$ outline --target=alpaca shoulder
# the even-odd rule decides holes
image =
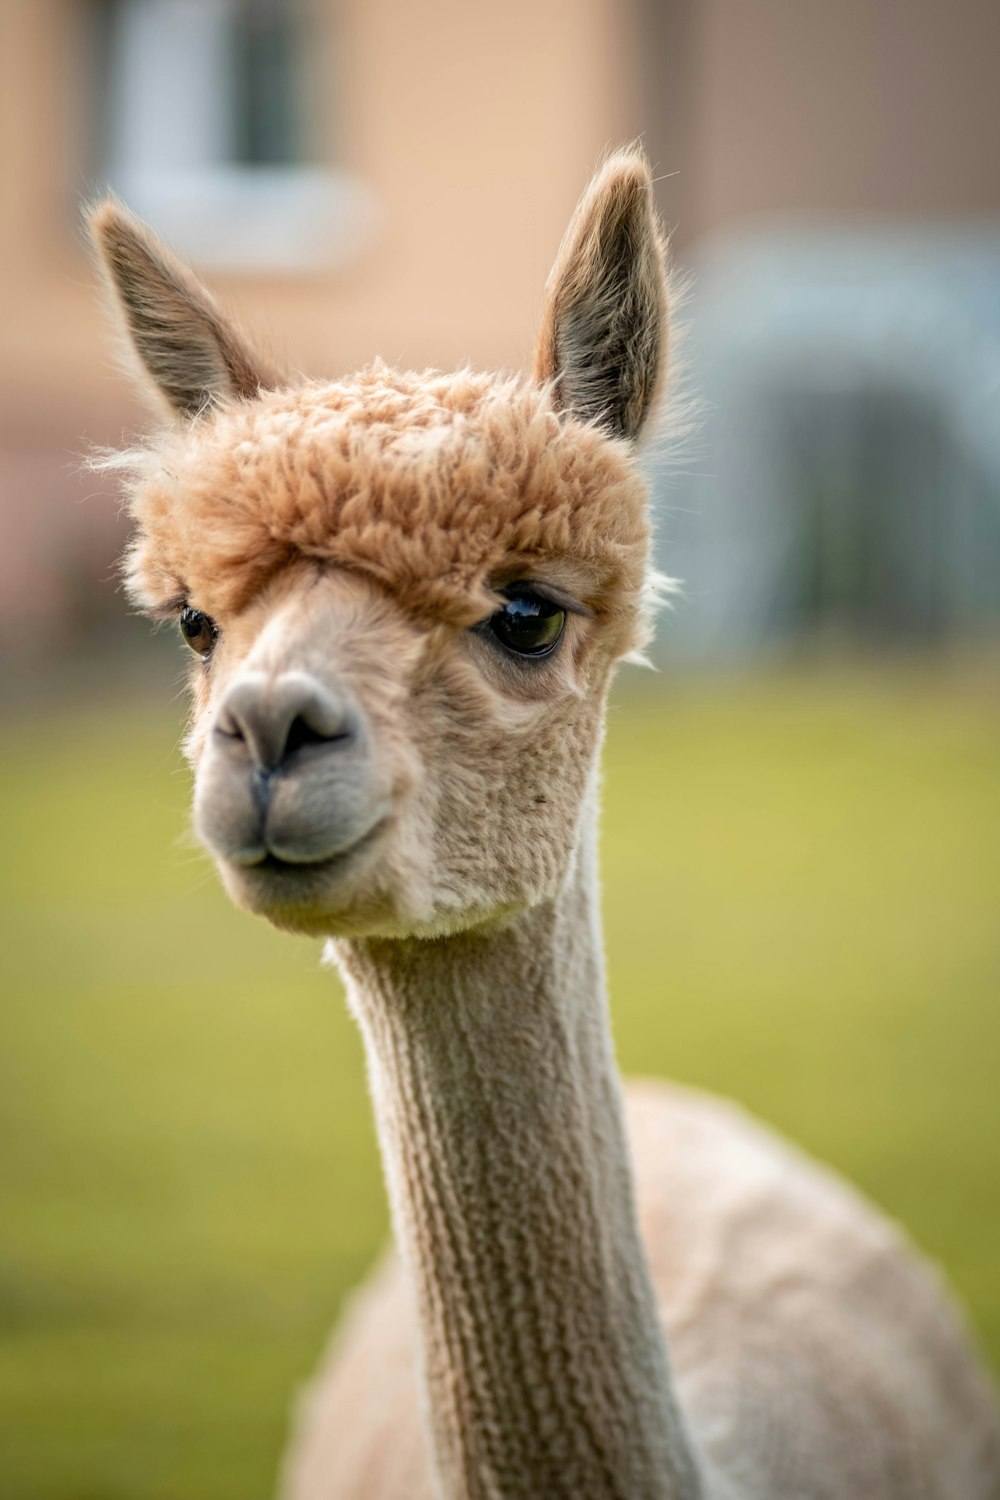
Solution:
[[[642,1228],[680,1397],[720,1496],[792,1495],[833,1500],[845,1491],[845,1462],[852,1467],[854,1497],[995,1500],[1000,1496],[1000,1433],[990,1381],[968,1346],[968,1331],[938,1272],[916,1252],[903,1233],[844,1180],[729,1103],[680,1086],[639,1081],[624,1091]],[[824,1489],[825,1461],[836,1482]]]

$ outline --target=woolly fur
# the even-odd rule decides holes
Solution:
[[[178,435],[170,431],[127,459],[129,505],[138,530],[125,564],[129,591],[151,613],[169,613],[181,600],[226,617],[243,609],[280,569],[302,556],[362,572],[391,590],[396,601],[413,614],[467,625],[494,607],[491,587],[563,558],[585,579],[583,602],[600,614],[625,618],[642,613],[648,534],[645,487],[628,444],[608,437],[595,426],[556,413],[550,387],[463,371],[453,375],[399,373],[378,362],[345,383],[305,385],[210,409]]]

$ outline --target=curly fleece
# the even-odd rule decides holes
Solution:
[[[179,434],[167,433],[145,450],[131,456],[130,506],[138,528],[125,567],[131,593],[146,609],[164,613],[183,601],[226,615],[244,608],[279,570],[298,558],[316,559],[363,572],[389,588],[408,613],[468,623],[492,605],[490,587],[514,568],[524,573],[565,557],[585,583],[584,601],[600,614],[631,616],[640,609],[649,533],[645,489],[628,445],[554,409],[550,388],[519,379],[476,374],[399,373],[378,362],[344,383],[303,385],[213,407]]]

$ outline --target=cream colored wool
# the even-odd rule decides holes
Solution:
[[[950,1500],[1000,1500],[1000,1428],[994,1396],[946,1293],[897,1232],[844,1185],[726,1105],[661,1084],[632,1088],[622,1106],[607,1017],[597,899],[597,759],[613,667],[648,631],[648,519],[633,447],[663,381],[670,293],[646,160],[634,149],[608,159],[581,200],[549,281],[533,380],[370,369],[338,384],[281,384],[188,272],[114,202],[95,213],[94,238],[133,350],[176,422],[122,461],[137,531],[127,564],[131,592],[154,616],[195,615],[194,719],[187,749],[195,769],[195,824],[234,900],[282,927],[328,937],[363,1035],[398,1252],[354,1301],[322,1372],[301,1404],[280,1490],[290,1500]],[[549,656],[521,661],[498,645],[488,622],[511,584],[551,590],[566,609],[565,634]]]

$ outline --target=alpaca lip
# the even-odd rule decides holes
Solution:
[[[301,872],[305,870],[313,870],[324,867],[331,861],[327,859],[318,861],[296,862],[288,861],[270,853],[246,868],[264,873]],[[338,859],[338,855],[331,858]]]
[[[258,860],[238,866],[245,873],[272,876],[284,881],[327,875],[344,867],[375,841],[385,826],[386,818],[381,818],[352,844],[327,856],[299,861],[284,858],[268,850]]]

